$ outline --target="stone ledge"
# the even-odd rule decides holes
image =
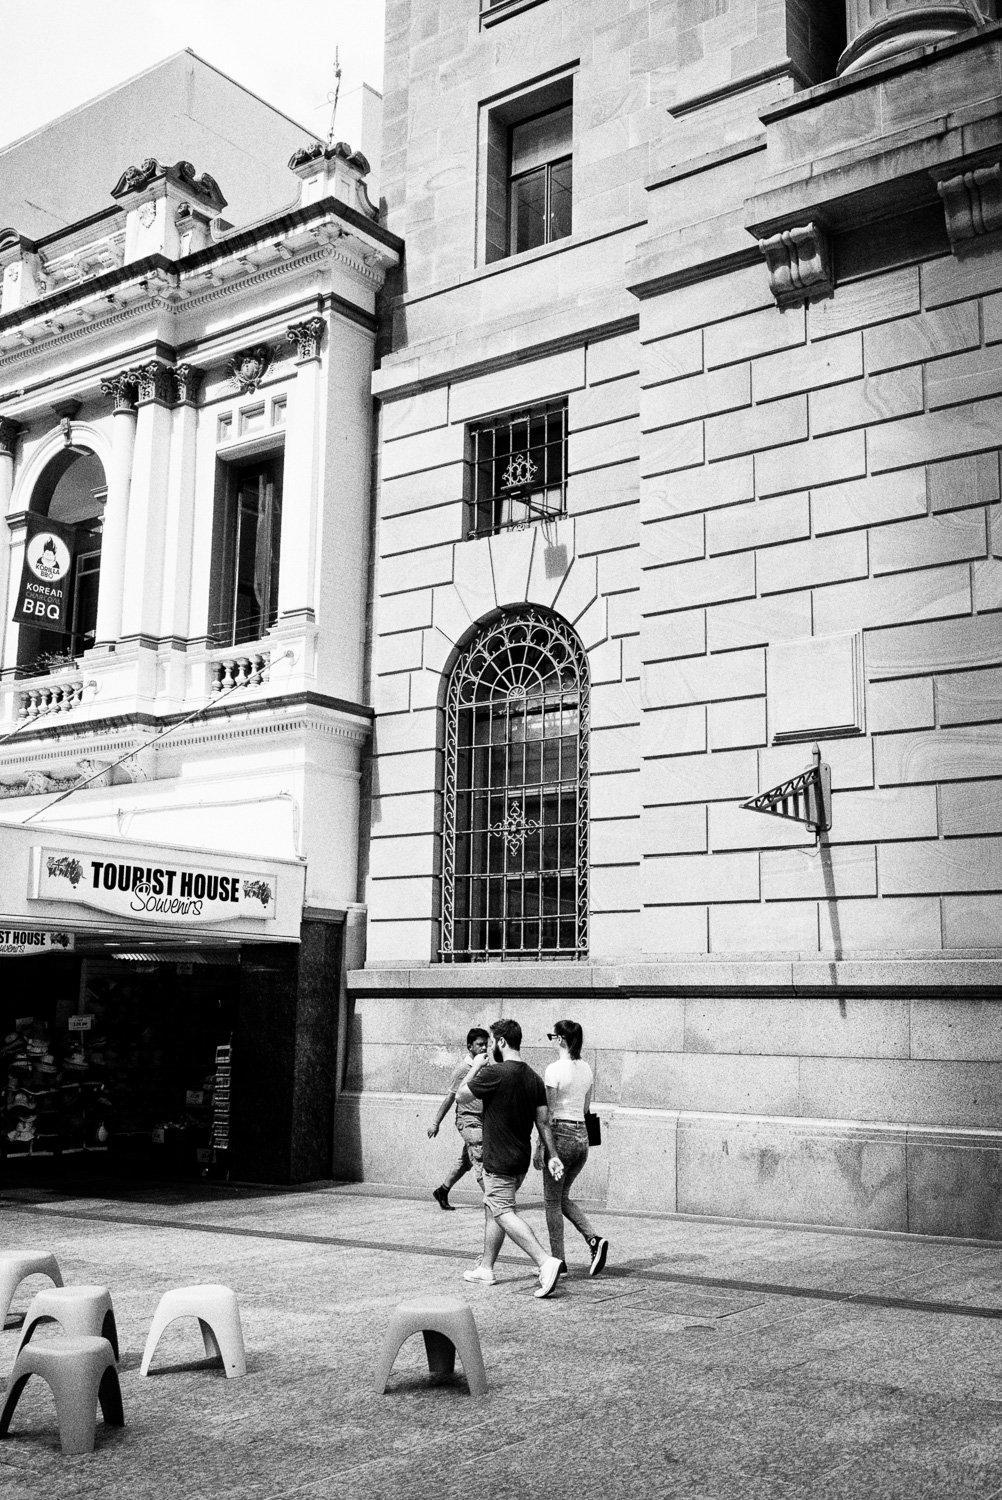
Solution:
[[[609,993],[684,995],[695,993],[734,995],[763,993],[801,995],[837,992],[845,995],[908,994],[914,991],[975,994],[1002,999],[1002,957],[973,959],[948,955],[941,957],[895,959],[884,956],[860,957],[839,961],[814,960],[712,959],[642,963],[560,965],[554,964],[384,966],[352,970],[347,977],[349,993],[382,995],[479,994],[492,990],[506,996],[531,995],[543,990],[564,996]]]

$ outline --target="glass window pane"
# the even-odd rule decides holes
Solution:
[[[550,195],[548,240],[554,241],[567,236],[571,233],[572,178],[572,163],[569,158],[565,161],[554,163],[550,169]]]
[[[545,167],[512,181],[511,187],[511,253],[517,253],[534,248],[545,243],[546,231],[545,201],[546,195],[546,172]]]

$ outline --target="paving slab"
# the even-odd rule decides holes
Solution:
[[[419,1500],[619,1500],[791,1500],[1002,1499],[1002,1298],[997,1247],[961,1242],[628,1214],[596,1214],[612,1246],[606,1273],[589,1279],[585,1246],[568,1231],[569,1274],[549,1301],[536,1299],[534,1270],[518,1251],[503,1254],[493,1288],[464,1283],[461,1273],[479,1254],[483,1216],[472,1202],[444,1214],[430,1200],[338,1186],[301,1191],[100,1184],[81,1190],[0,1190],[0,1248],[45,1247],[57,1253],[67,1282],[103,1282],[112,1290],[121,1340],[125,1429],[99,1429],[93,1455],[62,1457],[48,1388],[32,1379],[0,1451],[0,1492],[9,1500],[285,1500],[382,1500],[399,1495]],[[461,1371],[446,1383],[431,1381],[420,1336],[404,1344],[384,1396],[371,1386],[381,1339],[397,1302],[418,1294],[462,1296],[474,1310],[490,1385],[487,1397],[472,1399]],[[223,1281],[239,1295],[247,1352],[248,1376],[230,1382],[204,1354],[195,1322],[177,1322],[164,1334],[150,1378],[137,1373],[150,1318],[164,1290],[201,1281]],[[20,1322],[35,1284],[23,1285],[0,1341],[0,1377],[9,1376]],[[530,1197],[525,1215],[545,1243],[542,1204]]]

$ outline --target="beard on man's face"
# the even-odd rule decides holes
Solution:
[[[496,1041],[493,1045],[492,1054],[494,1062],[499,1064],[503,1062],[503,1055]]]

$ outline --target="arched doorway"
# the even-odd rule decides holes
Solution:
[[[21,625],[18,642],[18,667],[22,675],[52,670],[76,657],[94,644],[100,572],[101,536],[107,487],[103,466],[97,456],[89,450],[69,448],[50,461],[34,488],[29,512],[76,529],[77,537],[73,567],[68,630],[64,634]]]

